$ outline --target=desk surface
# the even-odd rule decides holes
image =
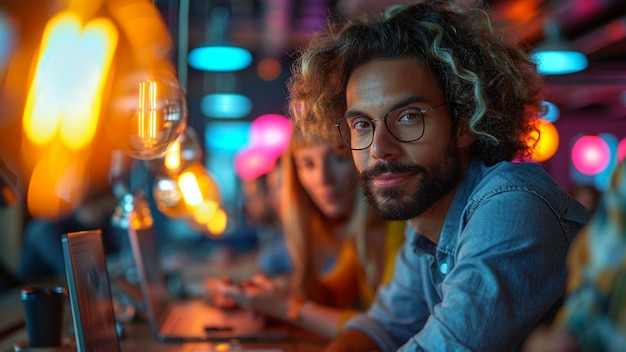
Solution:
[[[150,329],[147,321],[141,320],[127,323],[124,327],[124,335],[121,340],[121,347],[123,352],[149,351],[154,352],[201,352],[228,351],[223,344],[219,347],[217,343],[165,343],[157,341]],[[22,343],[28,340],[23,319],[23,311],[18,289],[4,292],[0,295],[0,327],[6,330],[5,334],[0,336],[0,352],[13,352],[14,343]],[[279,352],[312,352],[322,350],[325,345],[324,340],[297,328],[293,328],[290,339],[286,341],[274,342],[246,342],[240,344],[244,349],[238,351]],[[70,319],[67,333],[71,332],[71,321]],[[72,314],[66,311],[66,319]],[[5,329],[17,324],[17,328]]]
[[[224,344],[206,342],[188,343],[164,343],[156,341],[151,332],[147,324],[141,323],[128,326],[125,332],[125,336],[121,341],[122,351],[139,351],[144,350],[158,352],[200,352],[229,351]],[[273,342],[248,342],[240,343],[244,350],[256,351],[279,352],[316,352],[322,350],[325,344],[322,340],[303,331],[293,329],[293,334],[291,339],[287,341]]]
[[[141,322],[127,325],[125,335],[121,342],[121,351],[126,352],[146,351],[155,352],[204,352],[227,351],[229,349],[223,348],[224,344],[206,342],[188,343],[168,343],[158,342],[152,334],[147,323]],[[243,350],[237,351],[280,352],[314,352],[321,351],[325,345],[321,339],[311,336],[304,332],[295,332],[293,338],[287,341],[275,342],[249,342],[241,343]],[[13,344],[27,341],[26,331],[23,327],[0,341],[0,352],[13,352]]]

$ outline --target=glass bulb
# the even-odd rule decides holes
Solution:
[[[228,222],[228,217],[226,213],[223,209],[218,209],[218,210],[208,223],[207,222],[206,228],[210,234],[218,236],[223,234],[227,226]]]
[[[153,194],[157,207],[162,213],[170,218],[180,220],[189,220],[191,217],[189,210],[183,199],[181,191],[174,176],[170,176],[165,174],[160,174],[156,176],[153,186]]]
[[[180,145],[180,155],[183,162],[190,162],[196,161],[201,162],[203,157],[203,152],[200,140],[196,131],[192,127],[187,127],[184,133],[179,137]]]
[[[219,237],[223,236],[225,232],[228,225],[228,216],[224,209],[220,208],[220,209],[215,210],[213,214],[210,219],[201,219],[195,218],[189,222],[190,227],[196,231],[200,232],[209,237]]]
[[[163,157],[158,159],[153,163],[157,173],[170,174],[178,174],[180,171],[194,162],[201,162],[203,157],[203,151],[196,131],[188,126],[185,130],[173,144],[168,148]]]
[[[217,210],[221,208],[221,193],[218,184],[204,166],[199,162],[193,162],[178,174],[172,176],[165,174],[157,175],[153,188],[153,193],[157,207],[162,212],[167,216],[176,219],[191,221],[198,221],[195,219],[210,219]]]
[[[206,168],[199,162],[193,162],[180,173],[177,180],[186,203],[191,206],[198,208],[202,207],[206,207],[207,202],[212,202],[216,203],[218,209],[221,205],[221,195],[219,187],[216,181]]]
[[[177,139],[185,129],[187,120],[187,107],[184,93],[177,79],[170,70],[162,69],[161,70],[143,71],[127,75],[120,79],[113,92],[110,115],[106,121],[107,129],[113,140],[119,145],[121,149],[134,158],[145,160],[150,160],[161,156]]]

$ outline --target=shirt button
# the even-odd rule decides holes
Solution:
[[[440,272],[445,275],[446,273],[447,275],[448,269],[448,264],[446,263],[444,263],[440,265]]]

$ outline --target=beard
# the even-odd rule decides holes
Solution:
[[[368,169],[363,170],[358,176],[365,196],[370,204],[384,220],[408,220],[420,215],[430,208],[438,201],[454,189],[460,182],[462,175],[462,162],[458,151],[455,147],[455,143],[451,143],[443,155],[426,165],[404,165],[393,161],[381,162]],[[405,186],[392,189],[376,190],[371,178],[386,172],[411,172],[415,173],[417,188],[412,194],[405,194]]]

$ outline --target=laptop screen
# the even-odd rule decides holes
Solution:
[[[289,330],[282,326],[274,328],[266,327],[264,317],[249,310],[223,310],[209,305],[203,300],[193,300],[177,301],[171,296],[160,266],[158,243],[154,228],[150,225],[144,226],[129,226],[129,240],[144,300],[144,304],[152,330],[155,332],[157,339],[165,341],[196,341],[238,339],[252,339],[283,340],[289,338]],[[225,330],[210,331],[206,328],[221,328]]]
[[[88,351],[121,351],[117,334],[115,316],[111,294],[104,250],[100,230],[93,230],[63,234],[62,241],[68,288],[76,338],[77,347],[79,352]]]
[[[148,313],[155,321],[151,322],[158,325],[165,320],[168,305],[171,301],[171,297],[161,271],[157,241],[153,227],[140,228],[142,229],[129,228],[129,237],[135,263],[140,279],[141,288],[147,301],[145,303]]]

